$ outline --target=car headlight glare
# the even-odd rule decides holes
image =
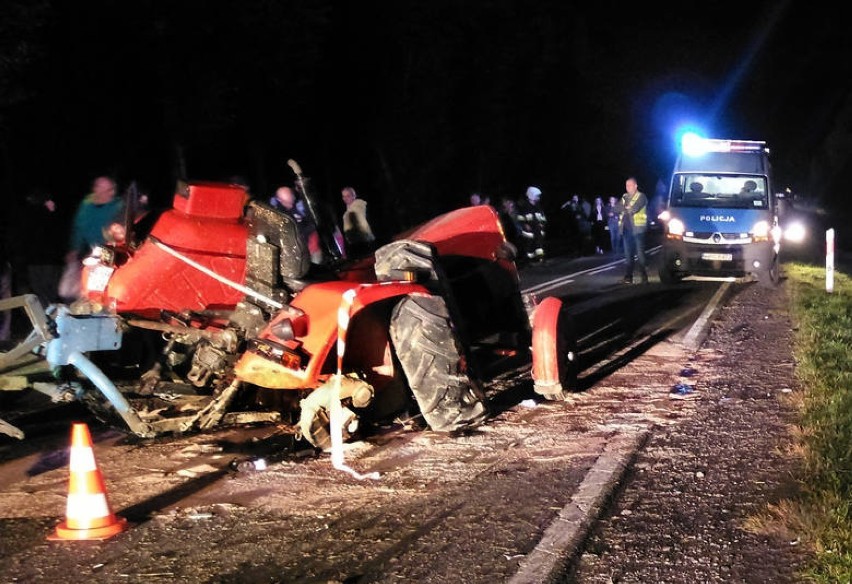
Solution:
[[[786,227],[784,231],[784,239],[794,243],[801,243],[807,238],[807,231],[804,225],[799,222],[793,222]]]

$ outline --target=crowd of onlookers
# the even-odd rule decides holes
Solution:
[[[649,200],[639,189],[637,179],[631,176],[625,180],[625,191],[620,197],[610,196],[606,201],[600,196],[591,200],[576,194],[561,204],[555,221],[548,216],[541,201],[542,189],[531,184],[521,198],[501,197],[496,209],[506,238],[516,249],[516,260],[519,265],[543,262],[551,255],[576,256],[607,254],[623,254],[626,268],[623,283],[633,283],[634,269],[638,264],[638,275],[642,283],[648,282],[644,249],[646,232],[649,224]],[[490,197],[476,193],[469,198],[470,205],[490,205]],[[555,243],[561,244],[559,253],[551,253],[547,248]]]
[[[575,193],[560,205],[556,216],[548,216],[541,202],[542,191],[539,187],[530,186],[521,198],[503,196],[499,198],[496,207],[507,240],[517,248],[517,255],[519,263],[541,261],[551,255],[572,256],[617,253],[623,253],[619,224],[623,209],[618,196],[588,198]],[[470,195],[470,205],[491,204],[490,197],[477,193]],[[554,254],[554,248],[559,250]]]
[[[147,213],[147,194],[133,182],[123,196],[118,196],[116,183],[111,177],[99,176],[92,182],[91,190],[73,210],[62,208],[48,192],[36,191],[15,204],[6,215],[0,240],[0,299],[19,294],[36,294],[44,306],[59,302],[73,302],[79,289],[79,275],[82,260],[95,248],[106,243],[123,244],[128,236],[124,229]],[[625,217],[636,211],[625,213],[632,179],[628,179],[628,192],[621,196],[587,198],[574,194],[559,206],[556,217],[549,217],[541,203],[542,191],[538,186],[529,186],[520,198],[501,196],[495,207],[507,240],[515,246],[518,264],[540,262],[553,255],[576,256],[624,252]],[[368,254],[374,249],[376,239],[367,216],[367,204],[350,185],[340,190],[344,209],[341,217],[342,231],[337,230],[335,241],[343,257],[355,258]],[[298,188],[281,185],[264,203],[290,216],[296,224],[313,263],[322,263],[325,258],[316,224],[317,218]],[[0,313],[0,340],[9,339],[9,310]],[[491,205],[490,197],[475,192],[469,199],[470,205]],[[644,282],[644,256],[637,253],[639,260]],[[251,196],[247,185],[243,185],[249,201]]]
[[[375,238],[367,216],[367,202],[359,197],[355,189],[349,185],[341,189],[341,198],[345,207],[341,218],[342,224],[342,231],[336,241],[342,256],[349,258],[357,258],[369,253],[373,249]],[[325,258],[316,224],[317,220],[304,197],[294,188],[287,186],[280,186],[268,201],[269,205],[291,217],[297,226],[300,236],[306,244],[313,264],[321,264]]]
[[[120,196],[116,181],[107,175],[94,178],[90,190],[74,208],[65,208],[47,192],[36,190],[19,201],[14,201],[0,224],[0,300],[23,294],[36,294],[44,307],[58,302],[71,303],[79,296],[83,260],[96,248],[105,244],[130,245],[128,230],[148,214],[148,194],[134,182]],[[354,258],[371,252],[375,239],[367,215],[367,202],[359,197],[353,187],[347,186],[340,191],[344,210],[340,217],[342,228],[335,241],[343,257]],[[282,185],[267,200],[260,200],[292,218],[313,262],[317,264],[325,260],[316,225],[317,218],[298,188]],[[0,341],[9,340],[11,333],[12,311],[3,309],[0,313]],[[246,182],[235,177],[231,182],[245,188],[247,201],[252,199]]]

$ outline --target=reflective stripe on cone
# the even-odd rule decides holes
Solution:
[[[127,529],[129,525],[125,519],[117,516],[111,511],[107,498],[104,480],[95,460],[90,433],[86,424],[76,422],[72,427],[72,443],[70,451],[69,467],[70,471],[68,493],[66,505],[66,519],[57,526],[54,533],[48,536],[49,541],[66,540],[103,540],[113,536]]]

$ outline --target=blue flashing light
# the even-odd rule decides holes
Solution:
[[[704,155],[707,151],[707,147],[706,140],[698,134],[693,132],[687,132],[682,135],[681,140],[681,152],[685,155],[694,157]]]

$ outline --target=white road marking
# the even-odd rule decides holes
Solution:
[[[721,301],[724,294],[731,285],[731,282],[724,282],[719,288],[704,309],[702,313],[692,326],[685,336],[683,342],[684,345],[694,350],[698,348],[698,340],[706,326],[707,323]]]
[[[608,271],[625,262],[623,257],[605,264],[570,273],[555,279],[535,285],[529,287],[522,290],[522,294],[537,294],[547,292],[572,282],[578,277],[584,275],[594,275]],[[646,251],[646,255],[651,256],[657,253],[661,248],[659,245]]]

